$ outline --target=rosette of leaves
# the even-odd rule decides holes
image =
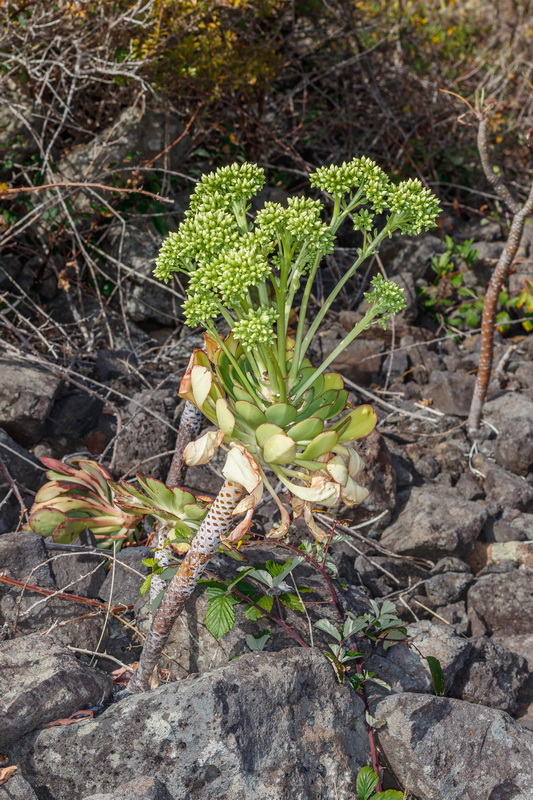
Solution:
[[[180,387],[180,395],[195,404],[209,420],[217,426],[218,432],[209,431],[186,450],[185,457],[190,464],[207,463],[215,448],[223,442],[242,445],[259,466],[263,483],[269,487],[266,470],[275,474],[295,498],[294,506],[297,511],[309,501],[332,507],[341,498],[348,506],[365,500],[368,493],[353,480],[363,467],[363,460],[347,443],[367,435],[373,430],[377,420],[374,410],[368,404],[353,409],[337,421],[333,421],[346,408],[348,396],[341,376],[336,373],[319,374],[301,395],[297,396],[299,388],[314,371],[309,361],[305,360],[293,393],[283,401],[269,402],[261,393],[248,390],[253,379],[241,346],[231,334],[224,342],[223,348],[206,334],[206,349],[195,351]],[[237,457],[230,452],[226,471],[230,474],[233,464],[238,472]],[[239,374],[243,371],[250,379],[244,386]]]
[[[134,511],[124,510],[116,504],[111,486],[111,476],[106,469],[95,461],[80,459],[74,461],[72,466],[50,458],[41,458],[42,463],[48,468],[47,475],[48,480],[37,493],[29,517],[29,528],[44,537],[51,537],[54,542],[70,543],[87,527],[96,538],[98,547],[111,548],[115,542],[118,548],[127,540],[134,541],[135,531],[142,518],[140,514]]]
[[[207,513],[212,502],[212,498],[205,495],[195,495],[180,487],[169,487],[161,481],[137,473],[136,478],[140,489],[135,487],[123,480],[109,483],[113,491],[115,504],[125,512],[132,515],[149,515],[161,523],[170,542],[178,541],[187,542],[193,537]]]

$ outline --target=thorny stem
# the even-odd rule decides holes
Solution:
[[[378,782],[376,786],[376,792],[382,791],[381,769],[375,733],[375,729],[367,721],[368,737],[369,745],[373,769],[378,777]],[[365,710],[366,713],[370,714],[368,700],[364,684],[362,684],[362,688],[356,692],[364,704]],[[363,677],[363,670],[362,663],[358,661],[356,664],[356,670],[359,676]]]
[[[195,588],[199,579],[204,571],[207,563],[217,552],[222,536],[228,532],[233,522],[232,514],[244,492],[241,486],[231,481],[226,480],[192,541],[189,550],[182,561],[178,571],[168,586],[151,624],[142,653],[137,671],[128,685],[128,692],[137,692],[148,691],[151,678],[173,626]]]

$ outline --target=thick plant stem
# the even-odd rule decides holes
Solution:
[[[175,450],[166,480],[166,485],[170,487],[181,486],[185,480],[187,468],[184,458],[184,451],[187,445],[197,438],[200,430],[203,414],[190,402],[186,400],[180,419],[179,431],[176,439]],[[167,527],[161,522],[157,522],[155,528],[155,551],[154,556],[158,566],[164,569],[171,565],[171,551],[164,546],[168,533]],[[154,572],[150,586],[150,608],[158,594],[166,589],[167,582]]]
[[[490,280],[484,300],[481,327],[481,345],[478,369],[475,386],[468,419],[468,433],[471,438],[475,437],[479,429],[483,407],[486,397],[491,376],[493,359],[495,319],[499,296],[505,279],[509,273],[521,240],[526,217],[533,209],[533,188],[527,204],[514,216],[507,242]]]
[[[185,479],[187,468],[184,459],[184,450],[188,444],[196,439],[199,433],[203,416],[201,412],[190,401],[186,401],[181,415],[178,435],[176,439],[175,450],[167,477],[166,481],[166,485],[170,487],[175,486],[181,486]]]
[[[481,327],[481,346],[478,371],[467,424],[468,433],[471,439],[475,439],[479,430],[482,412],[489,385],[492,369],[495,321],[498,299],[504,281],[511,269],[520,243],[526,218],[533,213],[533,185],[526,201],[521,208],[500,177],[495,174],[489,158],[487,132],[488,122],[486,116],[481,116],[478,131],[478,148],[483,169],[488,181],[513,215],[511,227],[505,247],[492,274],[484,300]]]
[[[173,625],[183,609],[186,602],[191,595],[209,560],[215,555],[220,544],[221,536],[228,532],[234,522],[232,513],[245,492],[241,486],[231,481],[226,480],[214,501],[206,517],[195,536],[188,551],[181,564],[180,568],[170,583],[152,622],[143,650],[137,671],[129,683],[128,690],[132,692],[141,692],[149,689],[149,681],[156,667]]]

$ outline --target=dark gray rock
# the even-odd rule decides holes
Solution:
[[[529,679],[528,665],[526,659],[509,650],[502,645],[485,637],[472,640],[473,654],[467,666],[457,678],[450,692],[450,696],[459,698],[468,702],[484,705],[513,714],[517,711],[519,694]]]
[[[175,379],[168,379],[165,385],[156,390],[144,390],[135,394],[126,409],[123,426],[117,440],[115,471],[118,475],[125,475],[138,470],[149,476],[164,480],[170,464],[171,456],[167,455],[141,464],[145,459],[151,458],[156,454],[170,451],[175,447],[176,431],[171,422],[179,399],[177,395],[177,383]]]
[[[27,508],[31,507],[33,500],[32,490],[36,492],[45,479],[45,471],[36,458],[11,438],[6,431],[0,428],[0,457],[11,479],[16,482],[18,489]],[[0,534],[16,529],[19,523],[21,512],[20,505],[10,483],[2,470],[0,474]]]
[[[390,455],[385,438],[375,430],[369,435],[355,443],[355,447],[363,459],[367,468],[357,477],[360,485],[369,490],[369,496],[363,503],[358,506],[358,519],[362,521],[376,517],[386,512],[377,522],[367,527],[367,533],[374,534],[384,529],[389,522],[396,506],[396,478]]]
[[[459,602],[447,604],[446,606],[438,606],[434,612],[440,616],[434,618],[436,624],[440,623],[439,617],[440,617],[452,626],[455,632],[463,636],[469,636],[471,628],[470,622],[464,600]]]
[[[428,346],[422,343],[418,343],[414,336],[410,335],[404,335],[401,339],[401,346],[408,347],[407,351],[409,360],[412,367],[412,374],[417,384],[425,388],[420,390],[422,396],[427,396],[425,389],[431,375],[438,374],[443,367],[443,363],[436,352]]]
[[[162,782],[156,778],[150,777],[140,777],[126,783],[122,784],[110,793],[100,793],[91,795],[83,798],[83,800],[174,800]]]
[[[2,720],[0,731],[0,752],[6,752],[11,745],[26,734],[46,723],[61,718],[67,717],[87,704],[99,705],[110,698],[112,690],[112,682],[110,678],[80,663],[73,654],[66,650],[52,637],[34,634],[13,640],[0,642],[0,684],[2,688],[0,699],[0,716]]]
[[[0,800],[38,800],[37,796],[28,782],[16,771],[8,781],[8,782],[0,786]]]
[[[45,596],[26,588],[21,597],[22,587],[0,582],[0,627],[4,627],[9,636],[48,631],[53,628],[56,639],[67,645],[94,650],[101,638],[103,622],[96,616],[88,615],[88,606],[74,600]],[[0,540],[0,565],[5,575],[23,583],[28,583],[53,591],[58,590],[51,567],[50,557],[41,536],[32,532],[23,531],[18,533],[1,535]],[[105,630],[101,643],[105,643]]]
[[[137,367],[138,361],[136,354],[132,351],[124,350],[99,350],[96,355],[95,376],[99,381],[104,382],[127,376],[132,373],[132,367]]]
[[[432,479],[436,477],[441,470],[441,466],[435,457],[430,454],[426,454],[415,462],[415,469],[421,477],[428,479]]]
[[[423,389],[423,397],[433,400],[433,407],[447,415],[464,418],[468,417],[475,380],[475,376],[466,372],[460,371],[450,372],[434,371],[430,374],[428,383]]]
[[[455,488],[465,499],[473,501],[477,500],[484,499],[485,493],[482,485],[470,472],[463,472],[455,485]]]
[[[81,391],[75,391],[57,399],[52,408],[46,422],[43,434],[47,439],[52,440],[58,438],[63,438],[78,441],[96,425],[104,404],[101,400]]]
[[[46,550],[52,560],[51,565],[56,585],[63,591],[68,591],[84,597],[95,598],[99,596],[102,585],[106,578],[106,573],[104,567],[107,557],[106,552],[94,553],[72,552],[59,553],[55,550]],[[73,544],[80,543],[77,538]]]
[[[506,649],[526,659],[530,671],[533,672],[533,633],[525,634],[514,634],[503,631],[496,631],[491,638],[491,640],[503,645]]]
[[[530,800],[533,795],[533,734],[514,721],[506,713],[453,699],[405,693],[381,699],[372,713],[386,723],[377,732],[382,753],[400,784],[416,797],[426,800]]]
[[[486,575],[478,579],[475,585],[469,589],[467,600],[468,611],[472,624],[473,635],[496,633],[504,631],[510,634],[531,634],[531,621],[533,617],[533,569],[513,569],[507,572]]]
[[[446,572],[435,576],[426,581],[425,588],[427,596],[431,603],[438,606],[458,602],[464,598],[469,587],[473,581],[472,576],[464,572]]]
[[[506,508],[515,509],[525,512],[533,512],[533,486],[523,478],[495,465],[490,468],[486,474],[485,483],[486,500],[493,514]]]
[[[452,556],[446,556],[437,562],[431,571],[431,575],[438,575],[449,572],[458,573],[467,573],[471,574],[471,569],[469,565],[460,559]]]
[[[484,409],[484,417],[494,425],[498,431],[494,451],[494,456],[498,464],[507,470],[518,475],[526,475],[533,466],[533,400],[518,392],[506,392],[486,403]]]
[[[372,656],[364,666],[389,683],[393,692],[410,691],[422,693],[434,693],[433,685],[426,657],[432,656],[438,659],[444,672],[446,688],[445,692],[448,696],[512,713],[516,712],[521,691],[528,681],[528,671],[525,659],[483,636],[473,640],[459,635],[452,627],[422,621],[408,626],[409,643],[400,643],[388,651],[385,658],[381,655]]]
[[[4,428],[10,436],[23,446],[30,446],[38,441],[60,385],[61,381],[45,368],[21,358],[0,354],[0,371],[2,378],[0,393],[0,427]]]
[[[352,793],[357,770],[368,762],[368,743],[363,704],[350,687],[338,684],[329,665],[319,651],[292,648],[278,654],[256,653],[237,659],[229,665],[197,677],[190,677],[145,694],[128,697],[95,719],[71,727],[47,729],[24,739],[10,754],[36,790],[56,800],[68,800],[100,792],[111,793],[133,775],[151,775],[161,780],[173,798],[187,798],[246,800],[251,797],[266,800],[329,800],[334,785],[340,797]]]
[[[114,264],[122,276],[122,289],[126,314],[134,322],[153,322],[174,327],[181,314],[182,299],[172,286],[168,286],[153,277],[154,262],[161,245],[161,237],[152,225],[141,219],[129,223],[125,229],[122,224],[111,226],[108,233],[107,249],[114,259]]]
[[[468,554],[482,529],[486,516],[486,510],[478,503],[460,499],[453,490],[439,487],[425,486],[412,490],[406,505],[396,521],[386,529],[381,538],[381,545],[397,553],[437,560],[443,556]]]

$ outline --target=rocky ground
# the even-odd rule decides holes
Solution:
[[[7,337],[0,353],[0,453],[3,472],[0,529],[0,683],[1,687],[0,766],[17,765],[17,771],[0,788],[0,800],[225,800],[331,800],[355,797],[355,774],[370,759],[363,701],[345,684],[339,684],[323,654],[329,640],[311,625],[320,617],[339,618],[322,577],[305,564],[294,570],[296,584],[313,592],[306,616],[287,609],[286,622],[309,647],[302,647],[272,620],[249,621],[239,605],[235,629],[218,641],[205,629],[206,596],[198,589],[167,645],[164,665],[169,680],[151,693],[115,701],[123,669],[137,660],[149,609],[138,593],[149,551],[143,546],[127,548],[112,559],[83,550],[58,549],[27,529],[24,513],[45,476],[38,457],[81,454],[102,460],[116,476],[132,478],[136,470],[165,479],[179,423],[178,380],[199,335],[173,324],[180,293],[151,282],[152,259],[161,240],[145,220],[108,233],[101,247],[124,268],[119,299],[101,306],[91,291],[80,298],[58,281],[40,282],[40,266],[9,253],[2,262],[1,290],[17,295],[36,331]],[[376,731],[388,786],[406,789],[410,800],[529,800],[533,797],[533,404],[533,338],[518,330],[510,339],[497,334],[495,367],[481,440],[474,448],[464,432],[479,350],[479,335],[449,335],[420,307],[416,289],[432,281],[431,258],[445,249],[440,237],[430,235],[390,242],[382,256],[386,273],[406,287],[409,306],[388,332],[369,330],[333,365],[343,372],[355,402],[372,402],[379,414],[378,430],[360,444],[370,496],[356,511],[339,510],[345,540],[331,545],[336,585],[344,608],[363,614],[371,600],[392,599],[408,628],[410,643],[371,654],[365,666],[391,685],[368,690],[371,714],[382,723]],[[467,278],[480,292],[503,244],[499,222],[483,226],[462,222],[453,232],[458,241],[473,237],[481,259]],[[327,333],[315,342],[316,352],[329,353],[358,316],[357,292],[332,317]],[[189,470],[186,484],[196,491],[215,493],[220,483],[218,464]],[[512,283],[530,277],[533,248],[528,229]],[[445,696],[435,697],[425,655],[439,658],[446,680]],[[266,552],[257,543],[244,550],[250,561],[288,558],[282,547]],[[245,638],[265,630],[271,635],[263,652],[250,652]],[[256,529],[260,535],[276,510],[266,503],[257,513]],[[75,171],[86,155],[80,151],[64,167]],[[234,568],[221,558],[213,568],[221,576]]]

